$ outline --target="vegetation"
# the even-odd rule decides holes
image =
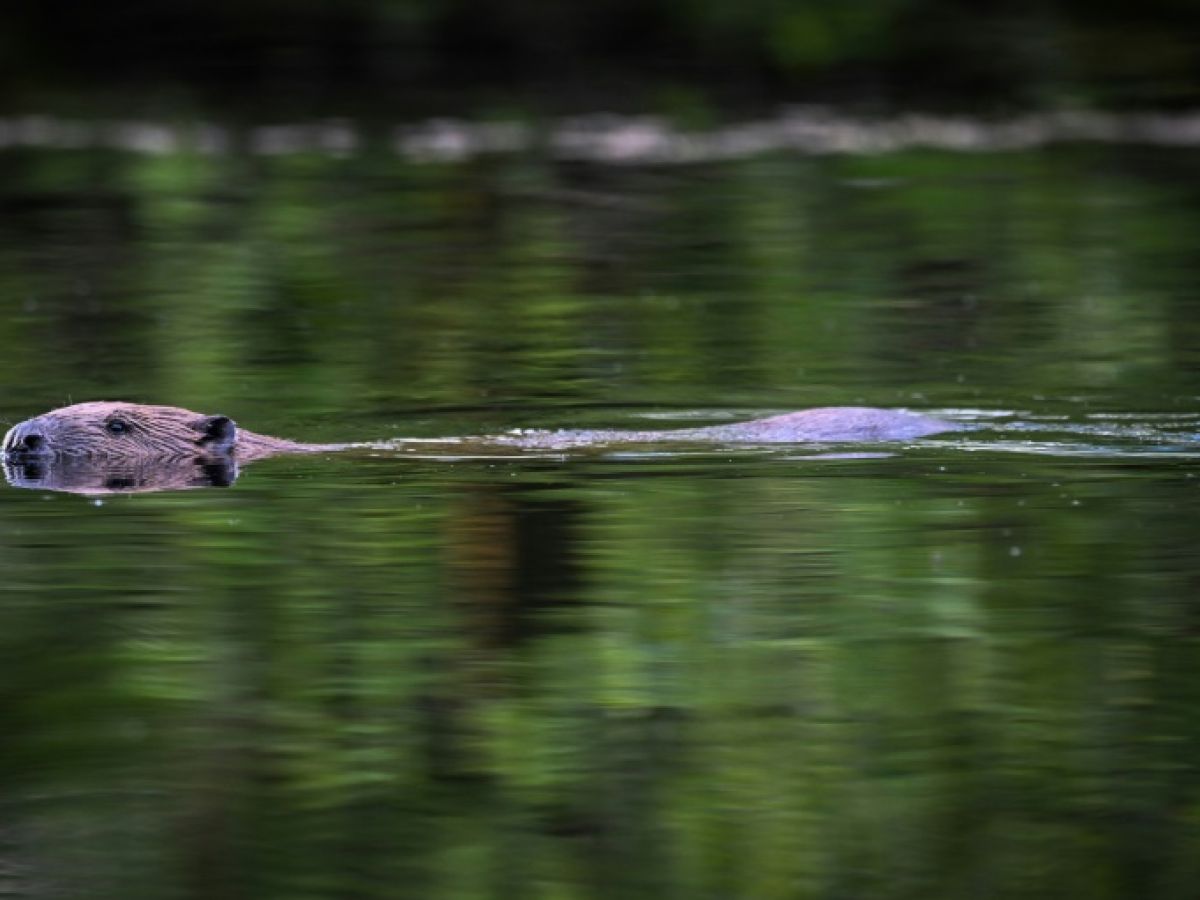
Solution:
[[[464,107],[662,108],[682,114],[711,106],[790,100],[981,108],[1041,105],[1192,106],[1200,99],[1200,10],[1188,0],[1153,0],[1131,6],[1066,0],[970,4],[936,0],[606,0],[582,3],[550,3],[537,0],[407,0],[184,2],[129,0],[117,14],[105,6],[54,2],[10,4],[0,16],[0,74],[9,104],[19,107],[58,91],[108,92],[151,108],[177,108],[181,97],[265,113],[327,108],[341,113],[462,112]]]

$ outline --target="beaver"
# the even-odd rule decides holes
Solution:
[[[400,449],[402,440],[372,444],[318,444],[297,442],[240,429],[228,416],[200,414],[183,408],[119,402],[85,402],[57,409],[13,426],[2,440],[5,462],[25,465],[50,459],[105,460],[107,473],[121,469],[145,473],[144,463],[184,462],[180,477],[191,478],[186,464],[224,459],[246,462],[274,455],[333,451],[355,448]],[[452,445],[460,453],[465,444],[485,452],[489,448],[548,449],[561,450],[635,443],[689,442],[767,444],[802,442],[867,442],[909,440],[954,428],[951,423],[919,413],[863,407],[825,407],[724,425],[668,430],[638,431],[598,430],[516,431],[505,434],[455,440]],[[144,482],[143,476],[118,476],[117,481]]]

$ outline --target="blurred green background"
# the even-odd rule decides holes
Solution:
[[[116,9],[65,0],[7,5],[0,15],[0,103],[19,108],[53,97],[66,104],[82,88],[92,101],[118,108],[179,112],[180,103],[265,115],[313,113],[445,114],[516,107],[541,112],[580,109],[653,110],[693,116],[787,100],[984,110],[1064,104],[1121,108],[1194,105],[1200,95],[1200,10],[1191,0],[1150,0],[1137,4],[1075,0],[964,3],[945,0],[593,0],[584,3],[543,0],[301,0],[129,0]]]

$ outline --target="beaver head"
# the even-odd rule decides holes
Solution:
[[[176,459],[217,456],[233,452],[238,440],[238,428],[230,418],[220,415],[203,415],[182,408],[114,402],[86,402],[58,409],[14,425],[4,437],[3,449],[6,456],[27,458],[67,456],[102,458]]]

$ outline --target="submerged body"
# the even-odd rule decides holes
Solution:
[[[667,430],[584,430],[524,431],[488,439],[505,445],[526,448],[565,449],[626,443],[658,443],[678,441],[704,443],[759,444],[822,442],[868,442],[909,440],[953,429],[951,423],[918,413],[867,407],[825,407],[723,425]]]

